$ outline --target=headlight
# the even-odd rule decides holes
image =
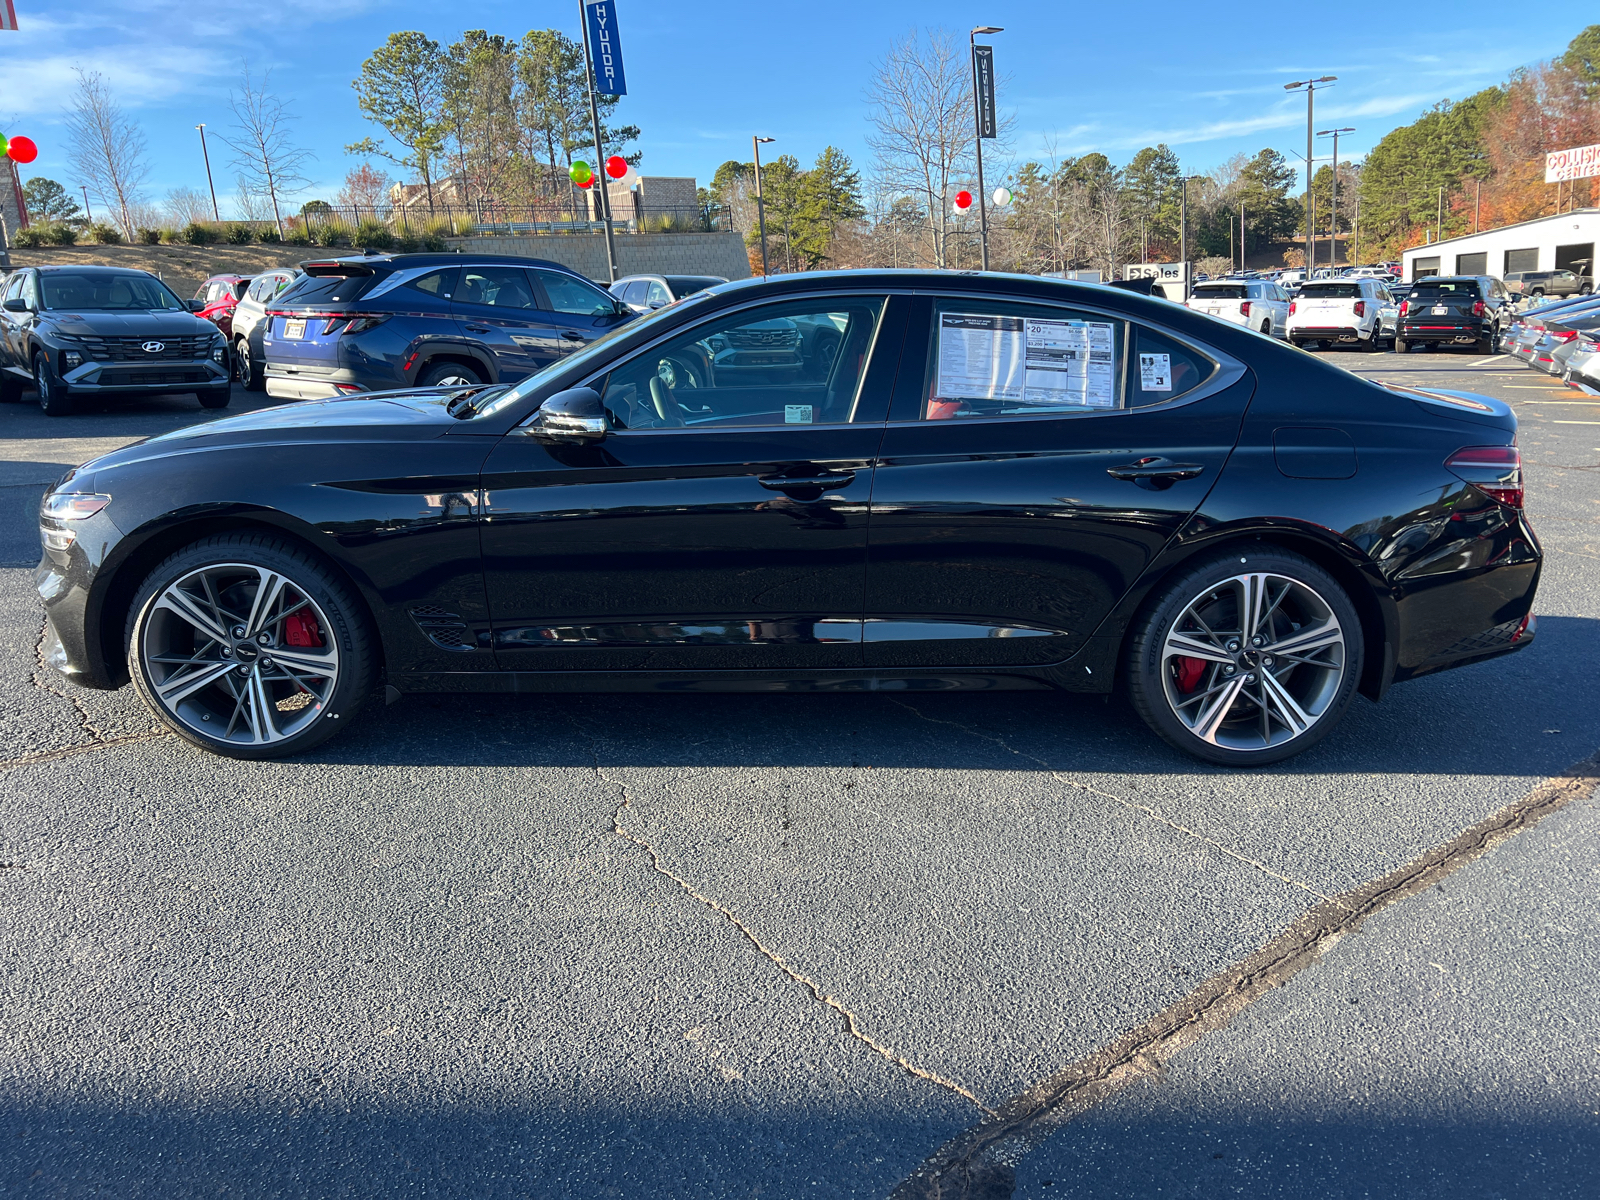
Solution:
[[[212,358],[218,365],[226,365],[227,359],[227,349],[226,344],[222,342],[218,342],[213,347],[211,353]]]
[[[61,359],[63,366],[68,370],[76,369],[83,364],[83,355],[77,351],[68,350],[62,352]]]
[[[60,527],[54,523],[74,522],[94,516],[110,503],[111,496],[103,494],[77,493],[50,493],[42,499],[40,507],[40,528],[41,540],[47,549],[61,551],[67,550],[75,539],[75,531],[69,527]]]

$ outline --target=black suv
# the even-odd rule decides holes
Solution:
[[[558,263],[511,256],[444,254],[363,255],[302,263],[305,275],[268,306],[263,341],[266,389],[272,397],[308,399],[417,386],[464,386],[520,380],[634,317],[633,311],[582,276]]]
[[[1425,343],[1470,346],[1482,354],[1494,353],[1504,324],[1508,322],[1512,298],[1499,280],[1489,276],[1431,276],[1417,280],[1399,309],[1395,347],[1397,352],[1405,354],[1412,346]]]
[[[224,408],[229,402],[231,367],[227,343],[216,325],[193,314],[199,302],[186,302],[149,272],[120,268],[72,265],[24,268],[8,279],[0,308],[0,399],[13,400],[32,382],[44,411],[51,416],[69,414],[78,398],[90,395],[195,392],[204,408]]]

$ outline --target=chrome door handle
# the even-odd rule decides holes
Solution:
[[[1142,487],[1153,490],[1163,490],[1178,481],[1195,478],[1203,472],[1204,466],[1200,464],[1176,463],[1158,456],[1146,456],[1132,463],[1107,469],[1107,474],[1118,479],[1133,482]]]
[[[575,331],[568,330],[561,333],[562,339],[581,341],[585,339],[583,334]]]
[[[856,474],[853,470],[836,473],[825,473],[813,476],[773,475],[758,477],[757,482],[764,488],[777,491],[802,490],[833,490],[847,486],[854,481]]]
[[[487,333],[491,331],[490,327],[470,324],[463,327],[468,331],[478,333]]]

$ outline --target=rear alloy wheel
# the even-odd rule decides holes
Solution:
[[[1134,638],[1128,666],[1129,695],[1142,718],[1169,743],[1197,757],[1225,765],[1246,766],[1276,762],[1309,748],[1334,729],[1353,695],[1362,667],[1362,637],[1354,606],[1336,581],[1313,563],[1285,550],[1228,553],[1188,570],[1160,595]]]
[[[135,600],[126,635],[129,672],[145,704],[175,733],[212,752],[243,759],[275,758],[299,753],[320,743],[348,722],[370,690],[373,666],[369,636],[360,609],[343,584],[324,567],[293,546],[265,535],[244,534],[211,538],[178,552],[150,573]]]
[[[74,409],[73,401],[66,386],[52,377],[43,353],[34,358],[34,378],[40,406],[44,413],[52,417],[70,415]]]
[[[237,372],[240,383],[247,391],[258,392],[264,389],[265,383],[260,365],[252,354],[248,338],[239,338],[236,344],[236,354]]]
[[[418,386],[425,387],[471,387],[480,385],[483,381],[473,369],[454,362],[444,362],[429,367],[419,381]]]

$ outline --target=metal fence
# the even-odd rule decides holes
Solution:
[[[430,233],[439,236],[464,236],[468,234],[594,233],[603,231],[605,225],[583,206],[554,203],[516,206],[497,204],[458,205],[420,202],[399,206],[340,206],[310,203],[292,220],[310,230],[328,226],[355,229],[364,224],[382,224],[398,236]],[[730,210],[716,205],[681,207],[635,204],[625,210],[620,203],[612,214],[614,232],[632,234],[715,232],[735,231]]]

